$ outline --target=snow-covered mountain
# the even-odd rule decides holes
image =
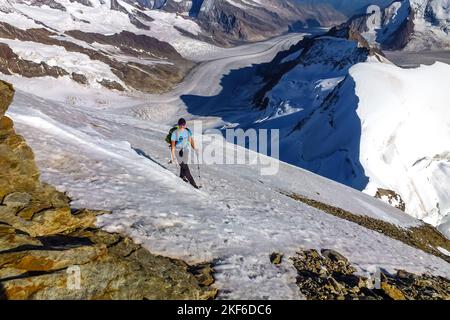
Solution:
[[[343,21],[343,17],[331,9],[301,5],[277,0],[251,1],[229,0],[185,1],[83,0],[0,0],[0,71],[5,74],[19,74],[28,77],[40,77],[69,78],[78,83],[91,87],[101,86],[121,91],[137,91],[155,93],[167,92],[183,80],[199,58],[222,45],[227,46],[238,41],[253,41],[265,39],[310,23],[328,25]]]
[[[353,28],[333,28],[328,34],[305,39],[287,51],[280,53],[272,62],[251,68],[247,73],[239,70],[222,79],[223,90],[219,95],[208,98],[186,96],[184,100],[194,115],[215,115],[223,120],[218,126],[249,128],[280,128],[280,156],[283,160],[370,194],[405,209],[407,213],[437,226],[449,237],[450,195],[448,186],[450,181],[449,151],[450,131],[449,96],[447,79],[450,75],[450,65],[439,63],[414,69],[402,69],[389,62],[378,49],[374,48]],[[247,108],[253,102],[254,108]]]
[[[5,74],[19,74],[28,77],[40,77],[49,76],[57,78],[67,77],[78,83],[93,87],[103,86],[121,91],[136,90],[146,92],[160,92],[168,90],[181,81],[194,64],[183,56],[189,55],[182,49],[196,46],[201,50],[205,43],[182,35],[179,30],[184,30],[193,34],[200,33],[200,27],[194,22],[172,14],[140,9],[123,2],[114,0],[110,1],[97,0],[79,1],[2,0],[0,11],[0,19],[1,71]]]
[[[246,40],[257,41],[289,31],[312,27],[325,26],[327,27],[335,25],[346,20],[345,16],[330,6],[323,4],[304,4],[291,0],[206,0],[204,1],[197,1],[201,3],[198,9],[190,12],[191,16],[195,16],[200,25],[206,30],[210,30],[214,39],[221,41],[227,41],[232,43],[236,40]]]
[[[388,6],[380,10],[375,7],[371,7],[370,13],[357,16],[350,20],[349,24],[358,29],[370,43],[377,44],[386,49],[403,49],[409,51],[431,50],[438,49],[450,49],[450,4],[448,0],[403,0],[393,2]]]
[[[349,18],[357,14],[365,13],[367,6],[372,5],[376,5],[384,7],[390,4],[394,0],[295,0],[296,2],[301,3],[305,3],[326,4],[332,7],[340,12],[344,14]]]

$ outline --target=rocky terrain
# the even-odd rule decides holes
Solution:
[[[401,196],[395,192],[396,191],[380,188],[378,188],[376,194],[375,192],[375,197],[390,204],[391,205],[403,211],[405,211],[406,207],[406,205]]]
[[[154,255],[133,242],[130,238],[100,230],[95,227],[96,217],[107,212],[72,208],[68,197],[51,186],[40,181],[33,153],[22,136],[15,134],[12,120],[3,115],[13,99],[14,89],[10,84],[0,81],[0,297],[4,299],[209,299],[215,296],[216,290],[210,286],[214,281],[211,274],[212,270],[208,264],[190,266],[182,261]]]
[[[319,253],[316,249],[298,251],[296,256],[291,258],[298,273],[297,284],[300,290],[308,299],[315,300],[418,300],[450,300],[450,282],[447,278],[433,276],[425,274],[419,275],[413,274],[403,270],[398,270],[396,274],[391,274],[384,270],[379,270],[372,276],[362,276],[356,274],[356,270],[344,256],[334,250],[324,249]]]

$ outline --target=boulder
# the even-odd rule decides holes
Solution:
[[[400,290],[394,286],[389,284],[390,283],[382,282],[381,285],[381,290],[389,297],[394,300],[406,300],[405,296],[404,295],[401,290]]]
[[[375,193],[375,198],[377,198],[404,212],[405,212],[406,208],[406,205],[404,201],[401,196],[397,193],[395,191],[381,188],[378,188],[376,194]]]
[[[272,264],[277,265],[281,264],[282,262],[283,256],[284,255],[279,253],[273,252],[270,256],[270,260]]]

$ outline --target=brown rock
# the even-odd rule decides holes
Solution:
[[[0,82],[0,119],[3,117],[7,109],[11,103],[12,102],[15,90],[13,88],[11,84],[1,81]]]
[[[392,299],[395,300],[407,300],[402,292],[402,291],[395,287],[391,285],[386,282],[382,282],[381,285],[381,291],[382,289],[384,293]]]
[[[401,196],[397,193],[395,191],[381,188],[378,188],[375,197],[403,211],[405,211],[406,207],[406,205],[404,201]]]
[[[85,75],[73,72],[71,75],[71,78],[75,81],[81,84],[88,84],[88,81]]]
[[[348,260],[342,255],[336,251],[329,249],[323,249],[322,251],[321,249],[321,254],[325,257],[330,259],[333,261],[340,262],[338,261],[342,262],[346,264],[348,263]]]
[[[270,260],[272,264],[278,265],[282,263],[283,255],[284,254],[273,252],[270,256]]]

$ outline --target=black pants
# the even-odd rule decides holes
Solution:
[[[197,184],[196,183],[191,174],[190,170],[188,166],[184,161],[188,162],[187,154],[184,150],[180,150],[178,153],[178,161],[180,165],[180,176],[183,180],[187,180],[190,184],[196,188],[198,188]]]
[[[191,174],[188,165],[183,162],[183,163],[180,164],[180,177],[183,179],[187,179],[192,186],[197,187],[196,183]]]

